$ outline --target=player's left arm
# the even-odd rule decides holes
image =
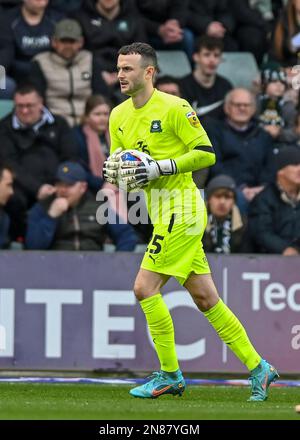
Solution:
[[[174,159],[166,159],[157,161],[153,161],[152,166],[153,172],[149,174],[149,179],[147,180],[152,180],[161,176],[165,176],[172,175],[179,173],[183,173],[192,172],[201,169],[209,167],[215,164],[216,159],[214,150],[211,145],[202,145],[200,144],[195,146],[192,150]]]
[[[176,164],[176,173],[185,173],[194,171],[214,165],[216,158],[214,150],[206,132],[202,126],[198,118],[196,113],[186,100],[180,100],[177,106],[171,107],[169,120],[177,137],[179,137],[189,151],[186,153],[174,159],[169,159]]]

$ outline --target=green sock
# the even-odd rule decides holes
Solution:
[[[169,311],[160,293],[140,301],[140,304],[145,314],[148,325],[155,347],[161,366],[161,370],[168,372],[173,372],[179,369],[175,346],[174,328],[172,319]]]
[[[221,299],[220,299],[216,305],[206,312],[204,314],[216,331],[220,337],[229,347],[241,361],[250,371],[257,367],[261,359],[261,357],[256,351],[250,341],[244,328],[240,322],[230,309],[225,305]]]

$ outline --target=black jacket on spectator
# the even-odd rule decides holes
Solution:
[[[24,80],[24,76],[29,73],[31,58],[41,52],[50,49],[50,40],[52,36],[55,24],[63,16],[58,12],[48,8],[41,21],[38,25],[30,26],[24,19],[21,12],[21,5],[5,12],[1,18],[0,23],[0,53],[2,57],[1,48],[5,46],[3,53],[4,61],[0,60],[0,64],[10,68],[7,73],[14,77],[17,81]]]
[[[116,71],[117,53],[121,46],[129,44],[135,41],[146,41],[146,37],[143,26],[142,19],[138,13],[133,0],[121,0],[120,6],[121,6],[119,15],[111,21],[102,16],[95,6],[95,0],[86,0],[79,11],[73,14],[73,17],[78,20],[82,27],[85,40],[85,47],[89,50],[93,52],[97,59],[101,61],[103,70],[111,71]]]
[[[59,116],[55,116],[53,123],[47,122],[36,131],[31,128],[26,128],[14,129],[12,123],[12,113],[0,121],[0,156],[11,165],[16,175],[17,192],[19,189],[26,197],[30,205],[35,199],[38,191],[41,185],[46,183],[53,184],[56,171],[58,164],[63,161],[73,159],[78,157],[78,146],[71,130],[64,119]]]
[[[300,201],[293,206],[282,199],[281,194],[276,184],[269,184],[262,192],[256,196],[250,205],[248,216],[250,233],[252,239],[256,244],[260,252],[281,254],[288,246],[299,248],[300,234]]]
[[[217,162],[211,169],[211,176],[222,174],[230,175],[235,181],[238,186],[244,185],[252,187],[273,181],[274,171],[271,162],[273,156],[272,143],[272,139],[270,135],[257,125],[253,120],[246,131],[239,132],[229,125],[227,121],[215,123],[208,132],[216,154]]]
[[[176,19],[180,23],[181,27],[184,27],[186,23],[188,12],[188,0],[138,0],[137,3],[138,7],[144,18],[145,23],[147,32],[149,36],[157,35],[159,26],[169,19]]]
[[[259,11],[255,9],[250,7],[249,0],[230,0],[231,6],[236,20],[239,25],[248,26],[252,26],[256,28],[265,29],[266,27],[266,23]]]
[[[108,234],[116,246],[116,250],[123,251],[133,251],[137,241],[137,237],[132,227],[128,224],[112,224],[100,225],[96,219],[96,214],[99,204],[91,193],[87,192],[76,207],[70,209],[58,218],[53,218],[48,215],[48,210],[53,199],[53,196],[42,202],[36,203],[29,212],[26,239],[26,245],[28,249],[74,250],[102,250],[106,238]]]
[[[81,5],[83,2],[83,0],[51,0],[51,6],[56,9],[62,12],[66,13],[79,9]]]
[[[256,9],[251,7],[249,0],[230,0],[231,7],[236,21],[236,37],[239,44],[240,50],[245,51],[252,52],[257,60],[258,64],[262,63],[263,56],[268,47],[267,42],[268,25],[260,12]]]
[[[232,33],[234,29],[235,25],[235,21],[233,16],[231,12],[231,8],[229,4],[231,0],[207,0],[203,1],[197,0],[190,2],[188,7],[189,11],[188,15],[187,26],[197,35],[205,34],[208,26],[211,22],[216,21],[221,22],[228,32]]]
[[[14,50],[12,42],[12,37],[10,25],[8,21],[4,12],[0,11],[0,64],[6,69],[6,73],[8,73],[10,68],[12,65],[14,57]]]
[[[190,103],[196,112],[202,123],[205,117],[220,119],[224,119],[223,103],[225,95],[232,89],[232,86],[228,80],[219,75],[217,75],[213,86],[209,88],[201,86],[195,79],[193,73],[191,73],[180,80],[180,86],[182,97]]]

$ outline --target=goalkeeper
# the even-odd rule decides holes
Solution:
[[[215,155],[209,139],[192,108],[187,101],[154,89],[153,80],[157,67],[156,54],[152,47],[144,43],[134,43],[119,50],[117,66],[121,92],[131,97],[113,109],[110,119],[111,155],[104,164],[104,175],[107,181],[114,184],[120,183],[127,184],[131,191],[144,186],[149,214],[154,227],[153,235],[145,254],[135,281],[134,292],[145,315],[160,363],[160,371],[154,373],[148,382],[129,391],[132,396],[143,398],[154,398],[164,394],[181,395],[185,388],[185,382],[177,360],[172,318],[160,293],[162,287],[172,275],[188,290],[199,309],[204,314],[219,336],[230,348],[251,373],[252,390],[250,401],[261,401],[266,399],[269,385],[278,377],[277,371],[256,352],[239,320],[223,302],[220,298],[212,279],[209,266],[203,249],[201,240],[206,224],[206,212],[203,200],[192,179],[192,171],[211,166],[215,163]],[[120,150],[133,149],[141,152],[140,157],[142,162],[134,161],[130,167],[119,168]],[[150,155],[152,159],[145,159],[143,153]]]

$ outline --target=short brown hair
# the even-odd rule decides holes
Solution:
[[[147,66],[149,65],[154,66],[156,70],[158,67],[157,56],[155,51],[152,46],[146,43],[136,42],[132,43],[132,44],[121,47],[119,51],[118,50],[118,55],[122,55],[137,54],[141,55],[143,62],[143,64]]]

